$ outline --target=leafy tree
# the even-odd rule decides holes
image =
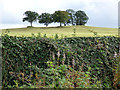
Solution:
[[[46,24],[46,28],[51,22],[52,24],[52,15],[48,13],[43,13],[38,17],[39,23],[44,23],[45,26]]]
[[[84,11],[78,10],[80,11],[78,11],[75,13],[76,25],[85,25],[87,22],[89,18],[88,17]]]
[[[26,21],[30,22],[32,28],[32,23],[37,20],[38,14],[37,12],[27,11],[23,14],[27,17],[25,17],[23,18],[23,22]]]
[[[69,13],[65,11],[55,11],[55,13],[53,13],[53,21],[56,22],[60,23],[60,26],[62,26],[62,22],[65,26],[66,24],[70,18]]]
[[[72,23],[70,24],[75,25],[75,14],[74,16],[75,12],[73,9],[67,9],[66,12],[68,12],[70,17],[70,18],[68,22],[68,23]]]

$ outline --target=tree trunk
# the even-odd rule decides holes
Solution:
[[[60,23],[60,28],[62,25],[60,21]]]
[[[48,25],[49,24],[46,24],[46,28]]]
[[[30,22],[31,26],[32,28],[32,22]]]
[[[64,26],[66,26],[66,23],[64,23]]]
[[[73,18],[72,20],[72,25],[74,25]]]

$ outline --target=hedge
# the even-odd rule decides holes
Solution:
[[[36,37],[38,36],[30,37],[22,37],[10,36],[6,34],[7,35],[2,36],[2,71],[2,83],[3,87],[7,87],[9,85],[15,85],[14,80],[19,80],[17,76],[19,74],[24,71],[26,78],[29,74],[30,76],[30,70],[29,66],[31,65],[35,65],[39,68],[44,68],[42,69],[48,68],[46,63],[47,61],[51,61],[58,65],[64,64],[69,65],[76,70],[79,70],[80,68],[79,66],[83,65],[83,70],[86,71],[88,70],[88,67],[91,67],[91,77],[97,77],[98,80],[102,80],[101,81],[105,88],[107,85],[108,84],[112,86],[113,74],[113,69],[115,66],[117,62],[117,60],[115,54],[118,54],[119,50],[119,38],[117,37],[106,36],[104,37],[74,37],[59,39],[52,39],[44,37]],[[32,71],[36,72],[35,70]]]

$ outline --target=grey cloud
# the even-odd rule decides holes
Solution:
[[[47,6],[40,8],[42,7],[38,5],[40,4],[36,4],[36,6],[34,2],[34,7],[32,7],[25,9],[27,8],[22,8],[20,11],[16,12],[12,13],[14,12],[9,12],[3,9],[2,5],[0,3],[0,23],[7,24],[17,24],[22,23],[23,25],[22,18],[24,17],[23,14],[27,9],[33,10],[38,12],[39,13],[41,11],[47,12],[51,13],[49,12],[55,12],[52,10],[59,10],[74,9],[75,11],[80,10],[82,10],[86,12],[90,19],[89,20],[87,24],[87,25],[106,27],[117,27],[117,21],[116,14],[117,16],[117,11],[113,9],[115,9],[117,9],[116,7],[114,8],[113,7],[112,3],[104,3],[102,2],[100,3],[96,2],[86,3],[81,1],[65,0],[64,1],[60,3],[58,8],[47,8]],[[111,8],[110,5],[110,4],[111,4]]]
[[[1,23],[4,24],[12,24],[19,23],[18,20],[19,19],[15,16],[18,14],[14,15],[15,14],[5,12],[2,16],[2,18]]]

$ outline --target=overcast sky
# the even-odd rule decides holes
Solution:
[[[30,23],[26,22],[22,22],[22,18],[25,16],[23,15],[25,11],[29,10],[37,12],[40,14],[46,12],[51,13],[51,14],[58,10],[74,9],[75,11],[80,10],[81,10],[85,11],[89,18],[89,20],[87,24],[85,25],[90,26],[104,27],[108,27],[117,28],[118,26],[118,1],[120,0],[0,0],[0,28],[18,27],[24,27]],[[39,24],[34,23],[33,25],[35,26]]]

